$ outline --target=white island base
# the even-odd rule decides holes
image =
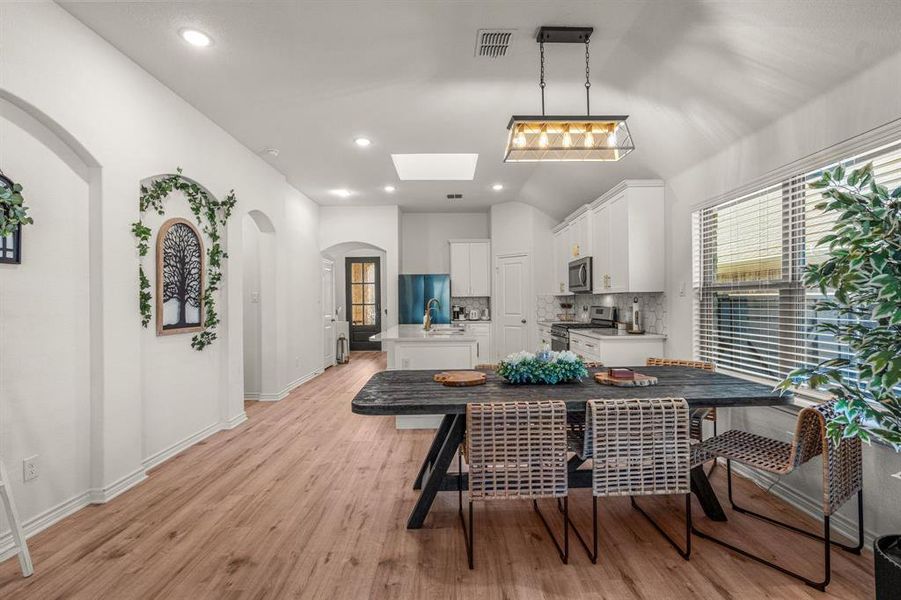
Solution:
[[[466,333],[464,329],[445,326],[436,326],[429,332],[425,332],[420,325],[398,325],[385,332],[371,337],[371,341],[381,342],[383,350],[388,354],[387,361],[389,370],[409,369],[418,370],[464,370],[473,368],[477,360],[477,338]],[[408,429],[437,428],[441,420],[441,415],[412,415],[396,417],[396,429]]]

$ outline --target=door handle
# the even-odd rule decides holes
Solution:
[[[522,324],[526,324],[527,323],[526,319],[522,319],[521,322]]]

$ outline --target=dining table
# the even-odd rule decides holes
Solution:
[[[467,488],[466,473],[447,472],[464,438],[466,426],[466,405],[472,403],[553,400],[564,400],[568,412],[585,413],[587,400],[637,398],[684,398],[692,411],[732,408],[763,407],[791,404],[791,393],[779,393],[770,386],[727,374],[679,366],[640,366],[629,369],[657,379],[657,385],[622,387],[596,383],[594,374],[607,368],[589,368],[589,376],[579,381],[549,385],[510,384],[492,370],[485,370],[486,382],[482,385],[459,387],[444,386],[432,378],[440,371],[424,370],[390,370],[375,373],[352,400],[352,413],[382,416],[443,415],[413,484],[419,495],[407,521],[407,529],[421,529],[437,493]],[[725,522],[726,517],[702,465],[691,469],[691,488],[708,518]],[[578,468],[585,462],[573,456],[569,463],[569,488],[591,488],[591,469]]]

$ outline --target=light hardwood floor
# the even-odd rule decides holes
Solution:
[[[370,375],[386,366],[381,353],[355,353],[350,364],[334,367],[277,403],[248,403],[249,422],[231,431],[218,433],[155,469],[148,480],[107,504],[86,508],[30,539],[36,575],[21,580],[15,558],[0,563],[0,598],[170,599],[321,598],[332,600],[372,598],[458,598],[462,599],[581,598],[871,598],[872,594],[872,554],[855,557],[833,551],[833,581],[826,595],[696,537],[691,562],[685,563],[623,499],[601,500],[601,564],[592,565],[578,545],[573,544],[571,565],[563,566],[529,504],[502,503],[476,507],[476,570],[468,571],[454,493],[440,495],[423,530],[407,531],[404,524],[416,494],[410,486],[431,438],[427,431],[395,431],[393,418],[354,416],[349,401]],[[712,524],[700,516],[698,525],[777,557],[814,576],[820,571],[820,546],[739,515],[726,524]],[[736,490],[751,505],[815,527],[815,523],[741,479]],[[677,536],[683,531],[681,501],[645,500],[645,504]],[[570,501],[575,520],[588,531],[591,501],[587,490],[575,490]],[[723,470],[718,468],[713,484],[723,492]]]

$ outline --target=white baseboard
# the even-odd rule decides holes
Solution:
[[[814,499],[787,485],[783,482],[777,483],[777,479],[739,464],[733,463],[732,467],[734,472],[747,478],[763,489],[769,489],[769,493],[785,501],[810,516],[821,521],[823,517],[823,509],[822,498]],[[830,518],[831,529],[849,540],[854,541],[858,540],[858,526],[855,518],[849,518],[841,514],[835,513]],[[864,519],[864,550],[872,549],[873,540],[879,536],[873,531],[866,528],[866,519]],[[849,504],[855,504],[857,499],[850,499]],[[740,506],[741,504],[740,498],[736,498]]]
[[[222,429],[227,430],[233,429],[238,426],[247,421],[247,417],[246,412],[242,410],[240,413],[226,420],[222,425]]]
[[[149,470],[200,441],[219,431],[226,428],[225,423],[217,422],[206,427],[184,439],[175,443],[143,460],[142,462],[144,470]]]
[[[102,504],[107,502],[143,481],[147,478],[146,473],[146,468],[142,467],[122,477],[113,483],[100,488],[93,488],[88,491],[90,504]]]
[[[90,504],[91,491],[85,491],[55,506],[32,518],[22,524],[26,539],[42,531],[62,519],[76,512],[82,508]],[[0,535],[0,563],[18,554],[13,541],[11,531],[7,531]]]
[[[281,391],[274,393],[255,393],[245,394],[246,400],[271,401],[278,401],[283,399],[289,395],[294,389],[324,372],[324,368],[319,368],[302,376],[286,385]]]
[[[409,415],[405,416],[395,416],[395,426],[397,430],[412,429],[437,429],[441,423],[442,415]]]

